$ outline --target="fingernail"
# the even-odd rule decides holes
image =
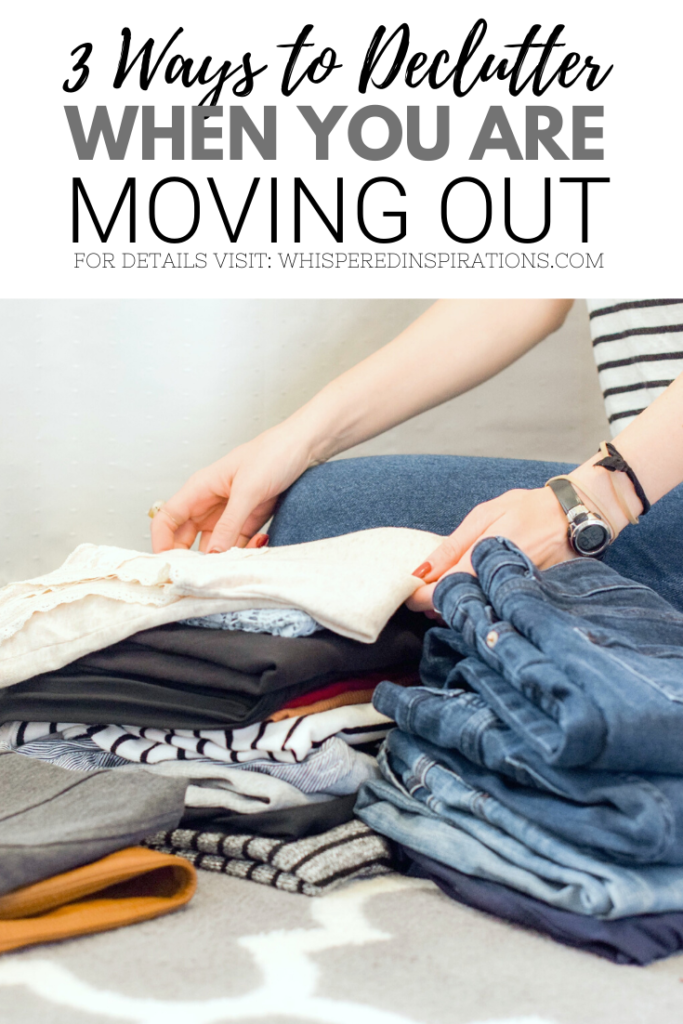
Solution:
[[[217,547],[213,547],[209,549],[208,553],[211,554],[215,554],[222,553],[222,549],[221,549]]]
[[[417,569],[413,571],[412,575],[421,579],[424,579],[432,570],[432,565],[428,562],[423,562]]]
[[[256,548],[260,548],[268,544],[269,540],[269,536],[266,534],[262,534],[257,537],[256,542]]]

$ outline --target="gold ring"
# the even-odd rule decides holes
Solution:
[[[149,508],[147,515],[153,519],[156,515],[162,508],[165,502],[161,501],[157,501]]]

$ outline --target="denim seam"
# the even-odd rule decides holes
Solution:
[[[646,683],[650,687],[655,689],[669,701],[679,704],[683,704],[683,695],[679,697],[672,696],[660,687],[649,677],[641,673],[627,661],[622,660],[613,648],[600,645],[593,644],[584,633],[577,629],[576,632],[578,632],[586,642],[592,646],[599,646],[605,656],[618,664],[620,668],[634,676],[639,680]]]
[[[427,782],[427,776],[430,770],[435,767],[440,767],[441,771],[457,781],[466,793],[470,812],[483,821],[493,825],[484,810],[485,806],[491,799],[489,794],[475,787],[466,780],[456,771],[421,754],[413,766],[413,771],[419,778],[421,782],[421,788],[425,790],[427,795],[424,801],[431,810],[441,813],[438,808],[448,806],[442,798],[436,795]]]
[[[675,819],[671,809],[670,801],[664,795],[659,788],[641,776],[618,773],[618,777],[625,782],[634,784],[648,792],[654,801],[659,807],[664,826],[662,840],[654,856],[660,859],[673,844]]]
[[[517,575],[497,584],[496,589],[500,592],[505,592],[509,589],[519,589],[526,592],[544,593],[545,589],[543,583],[546,574],[557,570],[567,563],[559,563],[538,574],[531,571],[525,566],[523,571]],[[644,584],[622,578],[611,581],[593,585],[589,591],[581,591],[582,594],[596,594],[618,590],[630,591],[651,592],[651,588]],[[569,590],[562,589],[553,581],[553,591],[561,593],[567,596],[576,596]],[[522,563],[506,559],[503,566],[514,566],[521,569]],[[492,577],[496,573],[502,566],[498,566],[493,570]],[[480,567],[482,574],[486,574],[486,567]],[[483,588],[487,594],[491,588]]]
[[[407,708],[405,711],[405,726],[404,731],[410,733],[416,734],[415,724],[414,721],[419,705],[430,699],[431,695],[422,691],[422,688],[416,688],[411,694]]]
[[[641,776],[616,772],[612,773],[616,782],[633,785],[640,791],[645,791],[658,806],[660,814],[660,820],[663,826],[661,841],[646,863],[655,863],[673,845],[675,821],[675,816],[672,812],[670,801],[664,796],[659,788]],[[506,763],[512,767],[530,773],[532,777],[536,778],[536,772],[513,755],[505,757]],[[573,798],[555,787],[549,785],[543,776],[539,776],[548,792],[554,794],[562,799],[575,802]]]
[[[377,755],[378,765],[384,777],[391,783],[395,785],[397,789],[407,795],[409,795],[391,766],[389,760],[386,750],[386,740],[379,750]]]
[[[502,632],[496,642],[495,649],[488,649],[490,656],[498,662],[499,673],[523,698],[531,703],[539,713],[545,715],[559,726],[564,702],[556,699],[550,692],[543,692],[543,697],[547,707],[540,708],[535,700],[530,698],[525,688],[525,679],[519,670],[519,666],[511,666],[508,661],[504,658],[505,652],[503,648],[506,642],[520,636],[530,645],[541,661],[551,661],[535,645],[511,626],[511,630]],[[523,668],[526,669],[530,666],[526,663]],[[498,652],[499,645],[502,650]]]
[[[500,719],[490,707],[486,706],[485,708],[480,708],[472,717],[474,720],[474,725],[468,730],[464,730],[463,735],[463,741],[471,748],[475,750],[480,763],[484,763],[483,750],[483,738],[496,724],[500,723]],[[471,755],[468,759],[472,760]]]
[[[420,754],[412,767],[412,773],[419,781],[422,787],[429,790],[426,780],[426,777],[430,769],[435,766],[436,762],[424,754]]]

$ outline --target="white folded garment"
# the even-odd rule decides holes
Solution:
[[[175,761],[151,766],[138,764],[112,769],[119,772],[146,771],[165,776],[187,778],[191,780],[185,795],[185,807],[220,808],[246,814],[283,809],[330,800],[334,796],[322,794],[308,794],[289,782],[260,772],[250,772],[226,765],[210,765],[195,761],[191,762]]]
[[[298,545],[255,549],[232,549],[221,554],[205,555],[195,551],[173,550],[154,555],[104,546],[80,545],[58,570],[32,580],[11,584],[0,590],[0,687],[5,687],[46,671],[57,669],[86,654],[108,646],[142,630],[183,619],[259,607],[296,607],[306,612],[319,623],[341,635],[367,643],[374,642],[391,615],[422,583],[411,573],[442,540],[429,532],[395,528],[379,528]]]
[[[185,798],[186,807],[219,807],[248,813],[302,805],[356,792],[362,783],[380,777],[376,759],[353,748],[333,737],[301,763],[293,764],[265,761],[254,761],[236,765],[228,765],[208,760],[168,761],[153,765],[132,763],[128,766],[110,769],[117,772],[146,771],[167,776],[191,779]]]

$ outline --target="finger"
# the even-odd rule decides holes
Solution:
[[[436,584],[429,584],[418,588],[405,603],[411,611],[422,612],[433,611],[433,595]]]
[[[263,546],[267,541],[262,541],[255,546],[251,542],[258,536],[268,536],[259,532],[261,527],[271,518],[276,502],[276,497],[261,502],[248,516],[240,531],[234,546],[240,547]],[[214,549],[211,540],[212,530],[204,530],[200,544],[200,550],[206,552]]]
[[[256,535],[260,535],[261,529],[264,525],[272,516],[277,498],[273,498],[260,502],[253,510],[247,518],[240,531],[245,536],[251,539]]]
[[[196,524],[190,520],[175,530],[173,540],[173,549],[190,549],[195,541],[198,532]]]
[[[204,553],[208,552],[214,554],[219,553],[212,543],[212,531],[204,531],[202,535],[200,542],[199,550]],[[253,539],[243,533],[240,533],[234,545],[230,546],[244,549],[251,546],[256,546],[249,543]]]
[[[496,521],[494,524],[478,536],[474,542],[462,555],[456,564],[443,574],[448,575],[461,572],[476,576],[476,572],[473,568],[471,559],[473,551],[479,541],[487,537],[495,537],[499,535],[499,528]]]
[[[434,611],[425,611],[425,616],[429,619],[436,622],[437,625],[444,626],[446,625],[445,621],[438,612]]]
[[[212,534],[212,530],[204,530],[201,534],[199,546],[199,551],[206,554],[209,548]]]
[[[503,515],[503,510],[499,508],[496,501],[479,504],[468,514],[456,530],[429,556],[427,563],[430,567],[428,571],[419,574],[426,583],[435,582],[446,572],[456,566],[477,541]]]
[[[184,499],[182,490],[160,508],[152,520],[151,527],[151,535],[153,551],[158,552],[173,548],[176,532],[187,522],[191,514],[189,503]]]
[[[258,532],[252,538],[243,533],[239,535],[237,542],[235,546],[241,548],[253,548],[257,549],[267,545],[269,541],[269,537],[267,534]],[[203,531],[200,541],[199,550],[205,553],[208,551],[211,543],[212,531]]]
[[[259,532],[250,538],[246,546],[248,548],[260,548],[265,546],[269,543],[269,538],[268,534]]]
[[[246,546],[251,535],[243,531],[244,526],[259,501],[248,492],[238,491],[232,491],[224,511],[213,530],[208,548],[209,552],[222,552],[237,544],[242,547]]]

